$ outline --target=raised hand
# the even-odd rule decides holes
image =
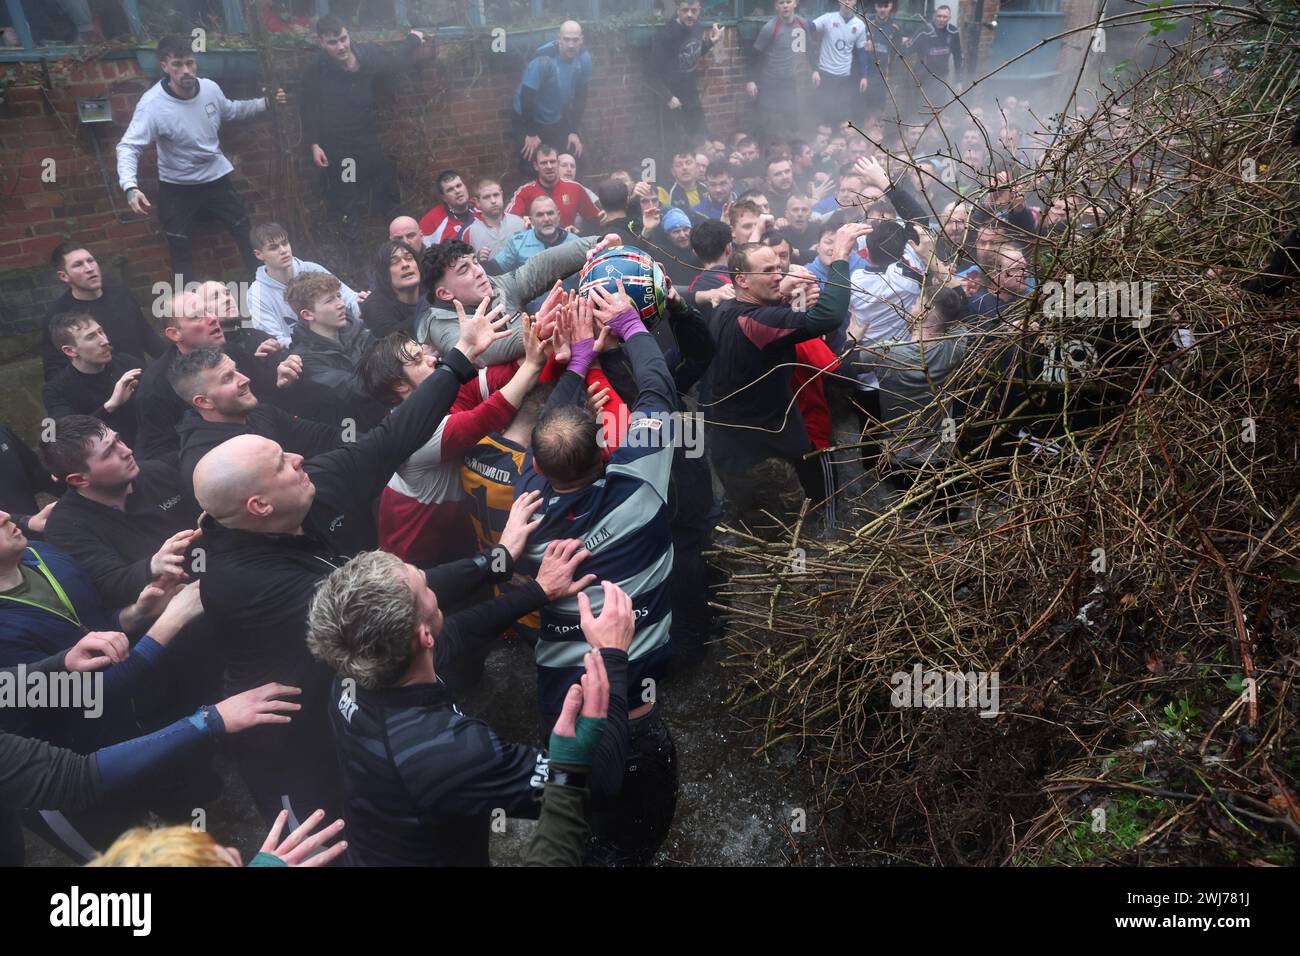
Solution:
[[[538,330],[538,337],[544,340],[549,339],[554,333],[557,322],[566,300],[566,294],[561,281],[557,280],[551,288],[536,315],[536,322]]]
[[[587,387],[588,396],[587,401],[588,408],[595,416],[599,416],[602,410],[610,402],[610,386],[602,386],[600,382],[590,382]]]
[[[460,329],[460,335],[456,347],[473,362],[495,342],[509,337],[512,331],[507,327],[511,317],[502,315],[503,306],[499,304],[489,312],[490,299],[484,297],[472,315],[468,315],[458,299],[452,299],[457,315]]]
[[[513,502],[499,541],[500,545],[506,549],[514,560],[518,560],[522,554],[525,545],[535,526],[531,521],[532,516],[540,507],[543,500],[541,492],[534,490],[519,496]]]
[[[594,339],[596,334],[595,324],[593,318],[593,307],[592,300],[590,296],[577,298],[570,310],[570,319],[571,341],[578,342]]]
[[[887,191],[891,187],[886,171],[875,157],[860,156],[855,162],[854,171],[865,180],[866,184],[873,186],[883,191]]]
[[[567,293],[563,298],[555,313],[555,322],[550,341],[552,353],[557,363],[567,365],[571,358],[573,297]]]
[[[150,574],[156,578],[166,576],[181,577],[185,574],[183,565],[192,541],[200,532],[196,529],[185,529],[170,536],[150,560]]]
[[[614,319],[629,309],[636,310],[630,299],[626,294],[622,282],[617,280],[617,292],[611,293],[601,285],[592,286],[589,293],[592,304],[592,313],[596,321],[603,325],[607,325]]]
[[[859,238],[870,233],[871,225],[862,221],[843,225],[836,231],[832,255],[832,260],[847,260],[856,247]]]
[[[131,398],[135,391],[143,369],[137,368],[128,371],[122,375],[115,385],[109,400],[105,401],[103,406],[106,411],[111,413],[124,405]]]
[[[340,841],[332,846],[323,846],[343,830],[345,823],[342,818],[312,836],[310,832],[323,821],[326,812],[322,809],[318,809],[287,837],[281,841],[281,834],[288,820],[288,810],[281,810],[260,851],[277,857],[290,867],[321,867],[327,865],[346,851],[348,842]]]
[[[523,365],[529,365],[539,370],[545,365],[547,358],[547,343],[538,336],[538,324],[536,320],[524,313],[522,317],[522,329],[525,352]]]
[[[301,689],[293,686],[272,682],[227,698],[214,706],[221,718],[227,733],[232,734],[241,732],[255,726],[266,724],[282,724],[291,722],[289,714],[302,709],[300,704],[278,698],[301,695]]]

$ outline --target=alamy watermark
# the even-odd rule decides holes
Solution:
[[[51,910],[49,918],[50,926],[58,928],[99,927],[117,927],[130,928],[134,936],[149,936],[151,931],[151,892],[81,892],[79,885],[73,885],[68,892],[53,894],[50,899]]]
[[[1134,282],[1106,282],[1076,281],[1073,275],[1066,275],[1064,282],[1048,281],[1042,284],[1043,301],[1042,308],[1044,316],[1055,318],[1132,318],[1132,328],[1145,329],[1151,322],[1155,283],[1150,281]]]
[[[103,672],[59,672],[51,673],[39,670],[28,670],[27,665],[21,663],[11,670],[0,671],[0,710],[23,709],[81,709],[86,718],[95,719],[103,714]]]
[[[180,295],[208,295],[213,288],[220,286],[233,299],[233,311],[228,307],[219,310],[224,312],[231,310],[231,314],[220,314],[221,318],[232,319],[239,317],[241,327],[253,327],[253,322],[250,303],[250,297],[255,283],[248,281],[221,282],[214,280],[202,282],[193,280],[186,282],[181,274],[175,274],[172,281],[159,280],[150,287],[154,297],[151,306],[153,316],[159,320],[170,316],[173,299]]]
[[[998,672],[974,671],[966,673],[923,668],[918,662],[910,672],[895,672],[891,677],[891,705],[898,708],[961,708],[978,709],[980,718],[994,717],[999,714],[1000,689]]]
[[[609,447],[609,436],[616,436],[619,446],[625,448],[684,448],[686,458],[698,458],[704,455],[703,437],[704,419],[702,413],[685,413],[674,411],[635,411],[621,404],[617,409],[602,409],[599,414],[598,445],[602,448]]]

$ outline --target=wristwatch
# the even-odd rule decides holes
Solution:
[[[584,771],[562,770],[552,765],[549,772],[548,783],[584,789],[588,789],[588,773]]]
[[[498,544],[492,548],[481,552],[471,559],[477,568],[482,572],[500,579],[508,578],[514,571],[514,559],[506,548]]]

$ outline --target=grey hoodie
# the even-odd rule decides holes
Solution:
[[[286,284],[271,276],[265,266],[258,266],[254,280],[248,292],[247,303],[252,325],[256,328],[275,338],[286,347],[290,345],[294,329],[298,322],[283,296]],[[357,293],[341,282],[341,295],[350,318],[354,320],[360,320],[360,304],[357,300]],[[316,263],[294,257],[291,276],[296,277],[305,272],[329,273],[327,269]]]
[[[489,310],[502,304],[504,314],[511,316],[509,327],[513,332],[510,337],[494,343],[478,358],[478,365],[485,366],[499,364],[521,358],[524,353],[520,312],[529,301],[548,291],[557,280],[561,280],[580,270],[586,262],[586,253],[599,242],[599,237],[586,237],[538,253],[517,270],[489,278],[492,288]],[[459,322],[455,310],[434,305],[416,321],[416,337],[419,342],[432,345],[441,354],[445,355],[454,347],[459,337]]]

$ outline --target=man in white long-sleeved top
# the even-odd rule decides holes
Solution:
[[[129,128],[117,146],[118,177],[132,211],[143,215],[153,204],[138,187],[139,154],[151,143],[157,144],[159,184],[157,197],[158,213],[170,250],[173,272],[188,278],[192,272],[191,225],[203,209],[230,228],[249,273],[258,267],[249,242],[249,222],[245,205],[231,182],[232,164],[220,149],[219,130],[223,121],[250,118],[268,109],[267,99],[229,100],[215,82],[197,77],[197,65],[189,37],[172,36],[159,40],[157,55],[164,77],[138,100]],[[276,102],[282,105],[287,101],[283,90],[276,90]]]

